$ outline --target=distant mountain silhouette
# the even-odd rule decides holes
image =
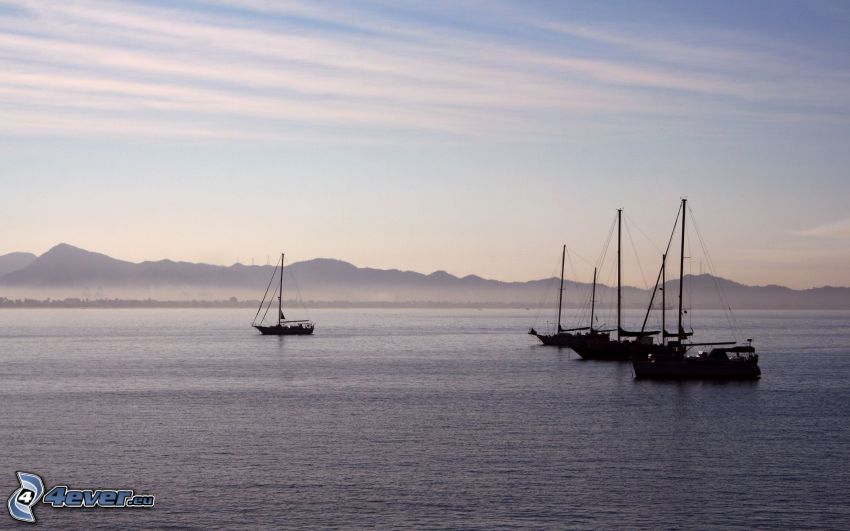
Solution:
[[[268,283],[274,267],[241,265],[221,266],[165,260],[136,263],[114,259],[106,255],[85,250],[63,243],[36,257],[28,253],[16,253],[0,256],[0,297],[151,298],[165,300],[211,300],[236,296],[240,298],[259,298]],[[285,268],[284,297],[320,301],[374,302],[404,303],[411,302],[438,302],[482,304],[509,303],[527,306],[552,304],[557,291],[554,278],[522,282],[504,282],[471,275],[460,278],[441,270],[430,274],[390,269],[359,268],[341,260],[318,258],[289,265]],[[795,290],[779,286],[748,286],[709,275],[690,276],[686,277],[686,298],[693,307],[704,308],[771,308],[850,309],[850,288],[825,287],[805,290]],[[586,302],[590,293],[589,284],[565,281],[565,305],[575,307]],[[649,291],[632,287],[624,287],[624,304],[629,307],[644,308],[649,300]],[[612,306],[614,302],[614,289],[600,284],[597,289],[598,307]],[[669,281],[667,287],[668,306],[675,303],[678,281]]]
[[[778,285],[750,286],[714,276],[705,274],[701,275],[686,275],[685,280],[687,287],[685,293],[690,292],[695,302],[694,307],[719,308],[729,305],[733,308],[798,309],[850,309],[850,288],[828,286],[816,288],[797,290]],[[673,296],[677,297],[678,281],[670,281],[666,284]],[[727,302],[725,305],[720,299],[717,291],[722,291]]]
[[[36,259],[36,255],[24,252],[14,252],[0,256],[0,277],[8,273],[24,268]]]
[[[86,251],[67,244],[59,244],[33,260],[22,268],[8,273],[2,277],[2,283],[9,285],[26,285],[35,287],[44,286],[68,286],[80,282],[95,280],[100,283],[120,283],[129,281],[128,271],[133,268],[135,264],[114,259],[103,254]]]

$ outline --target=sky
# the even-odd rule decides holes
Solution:
[[[27,251],[39,254],[61,241],[131,261],[170,259],[223,264],[261,262],[283,250],[291,260],[337,258],[365,266],[526,281],[556,273],[563,243],[571,250],[567,276],[589,281],[618,207],[625,212],[624,280],[642,286],[653,278],[681,197],[687,197],[717,274],[748,284],[780,284],[799,288],[850,283],[850,3],[839,1],[516,1],[325,1],[207,0],[162,2],[0,1],[0,252]],[[688,270],[698,273],[709,261],[688,247]]]

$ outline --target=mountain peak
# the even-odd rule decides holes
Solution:
[[[34,254],[26,252],[13,252],[0,256],[0,276],[19,270],[27,266],[37,258]]]
[[[58,255],[66,255],[64,256],[75,254],[99,254],[65,243],[59,243],[49,249],[39,257]]]
[[[48,262],[53,263],[75,264],[111,263],[119,263],[128,264],[129,262],[122,260],[116,259],[104,254],[86,250],[66,243],[60,243],[51,248],[36,259],[32,265]]]
[[[87,282],[114,281],[120,281],[126,279],[124,272],[125,265],[133,265],[128,262],[115,259],[104,254],[88,251],[66,243],[60,243],[36,258],[24,267],[3,276],[4,282],[14,284],[26,284],[38,286],[47,285],[60,285],[80,280]]]
[[[291,263],[287,263],[285,267],[296,266],[302,269],[306,267],[319,268],[326,270],[349,271],[356,270],[359,268],[348,262],[336,259],[326,258],[314,258],[304,261]]]
[[[60,242],[52,247],[51,250],[60,249],[69,249],[84,250],[80,248],[64,242]]]
[[[426,276],[433,279],[448,280],[455,279],[458,278],[450,274],[444,270],[438,270]]]

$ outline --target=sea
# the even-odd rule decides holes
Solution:
[[[653,529],[850,528],[850,311],[738,311],[735,316],[740,338],[753,338],[763,373],[761,380],[742,382],[662,382],[635,380],[629,363],[584,361],[570,350],[542,346],[526,332],[530,326],[546,327],[537,309],[328,309],[311,311],[317,332],[311,337],[263,337],[250,327],[253,309],[16,309],[0,311],[0,494],[4,502],[18,486],[17,470],[40,474],[48,488],[60,484],[76,489],[129,489],[156,497],[154,507],[74,509],[35,505],[36,520],[47,529],[331,529]],[[726,339],[727,316],[718,310],[689,316],[705,339]],[[4,507],[0,528],[26,527],[13,521]]]

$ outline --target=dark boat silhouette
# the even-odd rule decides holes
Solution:
[[[315,325],[311,320],[287,320],[282,310],[283,271],[284,255],[282,252],[279,267],[276,267],[270,280],[252,324],[262,335],[310,335],[314,333]],[[277,324],[269,325],[264,324],[264,320],[274,299],[275,294],[277,294],[278,303],[277,318]],[[266,298],[275,276],[279,276],[279,285],[268,300],[268,304],[266,304]],[[258,324],[257,320],[263,308],[265,304],[266,310]]]
[[[734,341],[708,342],[699,343],[685,342],[693,332],[685,332],[683,325],[683,290],[687,200],[683,197],[674,227],[674,234],[679,215],[681,215],[681,243],[678,302],[678,320],[676,333],[667,333],[665,326],[665,303],[664,299],[666,252],[662,255],[662,266],[659,275],[662,297],[662,343],[649,348],[646,355],[634,356],[632,362],[636,378],[663,379],[758,379],[761,373],[752,340],[748,338],[746,346]],[[699,346],[712,346],[709,352],[699,351],[695,356],[687,353],[692,349]],[[652,298],[658,290],[658,279]],[[665,341],[669,337],[675,337],[675,340]]]
[[[591,336],[603,333],[598,331],[593,330],[593,301],[591,308],[590,326],[565,329],[561,326],[562,318],[562,312],[564,272],[566,249],[566,244],[562,249],[562,256],[560,274],[560,281],[558,303],[557,325],[555,333],[551,334],[544,334],[538,333],[532,326],[528,333],[537,337],[544,345],[551,346],[574,348]],[[592,300],[595,299],[596,271],[594,268],[594,284],[593,282],[594,295]]]
[[[758,356],[751,345],[736,345],[738,346],[713,348],[708,352],[701,352],[694,356],[684,354],[674,355],[665,355],[651,354],[645,359],[632,361],[636,378],[655,379],[760,379],[761,373],[758,363]]]
[[[674,350],[670,347],[653,343],[653,336],[658,335],[660,331],[646,331],[645,327],[638,331],[631,331],[624,329],[622,321],[622,209],[617,209],[617,320],[616,335],[613,339],[608,331],[595,331],[591,327],[590,333],[583,335],[582,340],[570,346],[583,358],[587,359],[609,361],[627,361],[637,357],[643,357],[660,348],[663,351]],[[594,273],[594,295],[595,293],[595,281],[596,273]]]

